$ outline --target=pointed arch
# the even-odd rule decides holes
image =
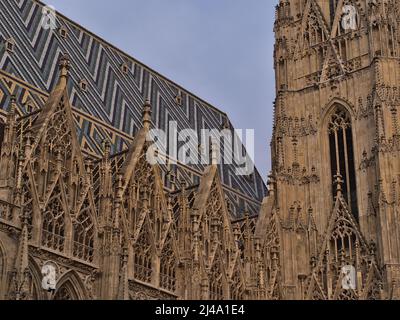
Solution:
[[[349,211],[345,200],[339,191],[336,198],[335,205],[330,218],[323,242],[320,248],[319,255],[313,267],[310,284],[307,291],[307,298],[312,299],[319,297],[325,297],[328,299],[341,299],[346,300],[351,299],[372,298],[377,295],[377,288],[381,280],[381,274],[375,266],[375,253],[373,244],[368,245],[359,230],[358,224],[353,216]],[[342,284],[344,266],[352,266],[355,270],[357,275],[356,284],[356,288],[345,289]],[[365,293],[359,297],[359,292]]]
[[[152,225],[154,224],[155,212],[159,205],[158,200],[156,197],[157,192],[156,187],[156,181],[152,166],[148,162],[146,158],[146,154],[143,150],[138,159],[130,179],[126,184],[123,202],[127,220],[129,228],[129,232],[134,232],[137,227],[140,227],[141,220],[147,215]]]
[[[150,163],[147,158],[147,152],[149,145],[146,141],[147,130],[143,128],[136,136],[128,152],[114,185],[118,190],[118,195],[121,199],[121,220],[126,241],[130,244],[130,260],[133,264],[131,272],[136,280],[147,283],[152,283],[174,293],[177,288],[177,265],[179,257],[177,253],[174,234],[172,230],[173,219],[172,210],[167,202],[158,165]]]
[[[63,55],[59,65],[61,70],[59,82],[56,87],[50,94],[44,106],[31,125],[30,134],[34,139],[27,139],[25,154],[24,173],[24,193],[28,197],[24,197],[22,205],[24,210],[28,212],[28,224],[34,231],[33,241],[47,248],[91,262],[93,258],[93,240],[97,229],[91,226],[96,225],[95,208],[91,187],[91,166],[84,161],[76,130],[76,125],[71,106],[67,88],[68,72],[70,65],[68,57]],[[81,207],[90,208],[91,222],[87,225],[86,210]],[[76,220],[75,240],[73,229],[72,220],[75,216]],[[74,241],[83,245],[79,248],[74,247]]]
[[[200,228],[203,249],[206,259],[212,259],[208,262],[212,264],[216,250],[213,247],[213,240],[217,239],[221,244],[221,250],[236,248],[233,235],[230,216],[226,206],[226,201],[219,176],[217,166],[213,165],[206,169],[203,176],[193,204],[193,210],[197,211],[199,216]]]
[[[239,248],[235,242],[231,223],[231,219],[226,205],[226,201],[216,165],[212,165],[206,168],[202,178],[191,209],[196,218],[198,231],[197,241],[195,243],[199,258],[200,272],[208,278],[209,291],[208,298],[218,300],[229,299],[229,289],[228,278],[233,274],[235,262],[240,258]]]
[[[311,277],[310,292],[308,298],[310,300],[319,300],[323,301],[327,300],[327,297],[318,280],[318,277],[314,274],[313,273]]]
[[[365,13],[367,9],[363,3],[363,2],[351,0],[343,1],[345,0],[333,0],[336,1],[336,6],[333,12],[332,31],[331,33],[333,38],[343,37],[346,33],[353,32],[362,28],[366,27],[368,24]],[[341,18],[343,17],[343,10],[345,5],[352,5],[356,10],[348,13],[352,14],[351,18],[351,22],[352,26],[347,30],[343,29]]]
[[[327,121],[327,125],[329,141],[329,146],[331,170],[332,186],[337,178],[335,177],[339,177],[344,180],[343,187],[343,194],[353,215],[358,219],[357,187],[354,148],[353,132],[351,116],[350,114],[344,106],[340,104],[335,104],[332,109]],[[334,198],[336,194],[335,188],[332,188],[332,197]]]
[[[151,164],[147,158],[147,152],[149,145],[146,141],[147,131],[144,127],[137,135],[127,154],[125,161],[120,170],[121,179],[120,192],[122,199],[122,208],[124,212],[122,215],[122,221],[124,228],[125,237],[128,239],[133,239],[133,243],[137,240],[143,225],[146,221],[151,234],[151,239],[154,247],[162,247],[172,221],[172,216],[169,211],[159,168],[157,164]]]
[[[361,296],[361,299],[366,300],[382,300],[382,277],[380,272],[377,266],[376,265],[375,261],[372,261],[370,265],[370,266],[367,278],[363,292]]]
[[[333,113],[335,108],[339,105],[343,108],[350,114],[352,122],[356,117],[356,110],[355,106],[348,101],[341,98],[336,97],[332,99],[324,106],[324,107],[320,116],[321,117],[320,128],[322,131],[326,127],[326,123],[329,122],[328,117]]]
[[[54,300],[87,300],[88,296],[84,285],[78,274],[73,270],[68,272],[62,276],[57,283],[57,289],[54,296]]]
[[[73,159],[78,158],[78,165],[81,172],[84,172],[83,159],[81,148],[75,130],[75,122],[67,90],[66,81],[60,81],[51,93],[38,117],[34,122],[31,129],[32,133],[35,137],[35,140],[30,151],[27,155],[27,162],[36,157],[40,157],[41,154],[46,154],[47,158],[56,161],[58,160],[62,162],[64,168],[73,172]]]
[[[316,4],[314,0],[308,0],[305,5],[303,17],[302,19],[301,34],[306,36],[306,32],[310,25],[318,28],[323,31],[323,34],[326,39],[328,39],[330,34],[330,30],[328,29],[327,24],[320,10],[320,7]],[[305,43],[308,39],[303,35],[297,45],[296,51],[299,52],[303,51],[305,48]],[[309,47],[311,43],[307,43]]]
[[[315,6],[315,4],[312,4],[310,10],[306,16],[306,21],[304,24],[304,33],[302,33],[305,41],[307,45],[307,47],[311,47],[321,43],[325,41],[329,38],[329,32],[327,28],[323,17]]]

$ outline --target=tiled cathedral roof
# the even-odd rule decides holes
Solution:
[[[0,5],[0,38],[2,45],[11,38],[15,43],[14,51],[10,53],[4,45],[0,47],[0,105],[5,109],[12,94],[16,95],[21,115],[41,108],[49,92],[54,88],[57,78],[57,61],[62,53],[67,53],[73,61],[69,85],[69,95],[74,109],[78,134],[83,148],[88,155],[101,156],[103,139],[108,139],[112,145],[112,152],[116,154],[126,149],[141,124],[141,109],[145,98],[150,99],[153,109],[153,125],[164,130],[169,120],[177,121],[179,129],[190,128],[197,130],[204,128],[221,128],[224,123],[230,123],[227,115],[98,37],[62,15],[57,13],[57,30],[52,32],[41,27],[43,3],[35,0],[1,0]],[[266,189],[261,177],[257,171],[249,177],[237,176],[234,165],[222,165],[220,169],[220,175],[228,198],[234,209],[233,215],[240,218],[246,205],[251,213],[257,213]],[[197,184],[205,166],[197,165],[189,167],[179,165],[174,168],[163,168],[165,172],[172,169],[178,181],[183,178],[191,185]],[[86,85],[86,90],[80,90],[80,85],[83,81]],[[177,103],[177,96],[182,97],[182,103]]]

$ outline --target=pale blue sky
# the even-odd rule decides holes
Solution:
[[[270,167],[270,143],[272,128],[273,103],[275,94],[273,63],[273,28],[276,0],[113,0],[45,0],[46,3],[52,5],[62,13],[139,60],[228,114],[234,126],[241,129],[254,128],[256,141],[255,150],[255,164],[265,180]]]

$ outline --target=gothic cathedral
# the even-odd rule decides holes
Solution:
[[[56,28],[44,29],[40,18],[46,7],[38,0],[2,0],[0,10],[6,19],[0,28],[0,299],[23,300],[85,300],[89,299],[126,300],[150,299],[211,300],[361,300],[400,299],[400,129],[398,125],[400,100],[400,0],[280,0],[276,10],[275,35],[276,100],[271,148],[272,168],[267,189],[257,171],[248,176],[235,176],[235,165],[216,164],[217,149],[211,148],[209,165],[149,164],[146,155],[150,145],[147,138],[152,127],[166,129],[168,121],[176,120],[184,128],[199,130],[203,127],[234,130],[227,115],[57,12]]]

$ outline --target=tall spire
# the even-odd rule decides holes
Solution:
[[[68,54],[63,54],[60,59],[59,62],[59,68],[60,72],[59,77],[59,85],[64,86],[66,86],[69,75],[69,72],[71,65],[70,59]]]
[[[151,122],[152,107],[149,100],[147,99],[143,107],[142,115],[142,119],[144,128],[148,130],[150,128]]]
[[[119,300],[129,300],[129,290],[128,269],[128,248],[124,246],[122,253],[122,267],[120,271],[119,282],[117,298]]]
[[[218,144],[215,138],[210,138],[210,150],[209,148],[210,156],[210,165],[217,165],[218,163]]]
[[[14,289],[11,293],[11,299],[18,300],[24,300],[29,299],[29,273],[28,250],[28,239],[29,235],[27,221],[27,217],[25,214],[22,218],[22,230],[19,239],[19,243],[13,271],[12,276],[12,280]]]

